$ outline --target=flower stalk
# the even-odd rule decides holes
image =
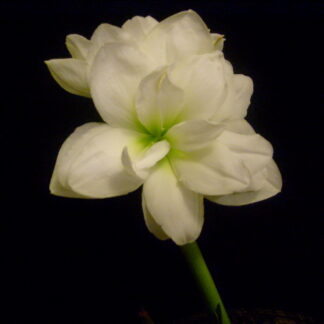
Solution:
[[[231,322],[222,301],[212,277],[198,245],[197,242],[195,242],[181,246],[181,249],[189,265],[199,287],[203,295],[206,304],[210,312],[214,315],[216,320],[218,324],[231,324]]]

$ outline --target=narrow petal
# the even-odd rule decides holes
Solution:
[[[202,148],[210,144],[210,142],[220,135],[224,128],[221,124],[214,124],[204,120],[190,120],[178,124],[172,127],[167,133],[165,137],[171,144],[172,148],[188,152],[197,150]]]
[[[191,10],[189,10],[174,15],[160,22],[151,32],[143,45],[143,49],[153,57],[158,65],[164,65],[190,55],[206,53],[212,51],[214,48],[212,38],[207,27],[198,14]]]
[[[273,149],[271,143],[258,134],[251,134],[247,135],[231,132],[226,130],[217,138],[218,142],[226,145],[228,149],[232,152],[233,158],[240,159],[245,165],[252,175],[261,170],[269,163],[272,158],[273,153]]]
[[[185,108],[181,117],[182,120],[195,119],[205,119],[207,120],[214,115],[217,110],[223,103],[227,94],[227,84],[226,80],[227,66],[224,60],[222,52],[216,51],[215,53],[193,56],[192,56],[174,65],[170,68],[169,76],[172,83],[184,90],[185,94],[184,102]]]
[[[253,203],[267,199],[275,195],[281,191],[282,185],[282,180],[280,172],[277,166],[273,160],[271,160],[267,167],[259,173],[254,176],[254,182],[258,182],[258,186],[261,188],[256,189],[252,187],[246,189],[246,191],[233,193],[235,194],[221,196],[206,196],[207,199],[222,205],[235,206],[239,206]]]
[[[45,62],[50,72],[53,77],[62,88],[71,93],[74,94],[87,97],[90,97],[90,94],[88,86],[87,73],[87,63],[82,60],[70,58],[66,59],[54,59],[46,61]]]
[[[153,134],[157,136],[171,125],[172,125],[183,108],[183,99],[184,95],[182,90],[174,85],[169,79],[164,67],[151,73],[142,80],[139,86],[136,96],[136,108],[138,116],[143,125]]]
[[[63,143],[57,159],[52,180],[51,190],[53,194],[64,195],[64,189],[68,192],[72,192],[78,196],[90,198],[103,198],[116,196],[125,194],[136,189],[142,184],[142,180],[126,172],[122,164],[121,157],[122,151],[125,146],[135,146],[137,141],[140,139],[140,134],[130,131],[114,128],[102,123],[90,123],[77,128],[73,134]]]
[[[211,37],[213,41],[214,47],[217,51],[218,50],[222,51],[224,46],[224,42],[225,40],[224,35],[219,34],[215,33],[211,33]]]
[[[227,148],[225,144],[219,143],[217,138],[213,144],[201,150],[193,152],[188,152],[185,154],[172,151],[170,154],[170,161],[179,181],[191,190],[206,195],[223,195],[232,193],[240,190],[244,190],[250,183],[250,174],[244,163]]]
[[[126,31],[130,34],[134,41],[138,42],[142,41],[144,37],[146,37],[149,33],[158,23],[155,19],[150,16],[143,17],[139,16],[136,16],[131,19],[128,20],[122,25],[122,29]]]
[[[134,97],[138,86],[141,79],[147,75],[150,71],[150,66],[149,61],[144,54],[140,52],[137,48],[129,44],[123,43],[111,43],[103,46],[97,55],[95,60],[91,68],[90,77],[91,93],[97,109],[104,120],[112,126],[136,129],[136,113],[134,107]]]
[[[215,113],[212,119],[219,122],[226,120],[241,119],[245,118],[247,114],[247,110],[250,104],[250,100],[253,92],[253,82],[251,78],[247,76],[239,74],[234,74],[228,82],[228,89],[226,97],[223,103],[220,107]]]
[[[142,194],[142,206],[144,217],[145,223],[149,231],[159,239],[162,240],[170,239],[169,238],[165,233],[160,225],[158,225],[147,208],[143,192]]]
[[[178,182],[167,160],[163,159],[156,167],[145,182],[143,188],[143,193],[147,208],[157,225],[161,226],[164,233],[172,239],[176,244],[181,245],[195,241],[200,234],[203,224],[203,197],[191,191]]]
[[[76,34],[71,34],[66,37],[66,45],[72,57],[77,59],[86,60],[87,55],[90,47],[91,45],[91,41],[84,37],[80,35]]]

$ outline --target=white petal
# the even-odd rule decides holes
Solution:
[[[226,80],[227,66],[224,60],[222,52],[217,51],[213,53],[196,56],[192,56],[172,66],[169,73],[170,80],[177,86],[184,90],[185,94],[185,109],[181,117],[181,120],[192,119],[208,119],[215,114],[218,108],[222,105],[227,93],[227,85]]]
[[[228,149],[233,153],[233,157],[241,160],[252,175],[261,170],[269,163],[272,158],[273,153],[273,149],[271,143],[258,134],[251,134],[247,135],[241,134],[236,133],[225,130],[217,139],[218,142],[226,145]]]
[[[143,79],[140,84],[136,96],[136,108],[138,116],[143,125],[154,135],[159,136],[164,129],[166,129],[172,125],[183,108],[183,91],[177,87],[170,81],[164,68],[154,71]]]
[[[229,119],[243,119],[247,114],[247,110],[249,106],[251,97],[253,92],[253,82],[251,78],[247,76],[239,74],[235,74],[228,82],[228,89],[227,94],[225,100],[219,109],[215,111],[215,115],[211,118],[215,121],[221,122],[221,121]]]
[[[142,195],[142,206],[144,217],[145,223],[150,232],[155,235],[158,239],[163,240],[169,239],[169,238],[165,233],[161,227],[161,226],[157,224],[147,208],[143,192]]]
[[[127,20],[122,26],[122,29],[128,32],[134,40],[134,41],[138,42],[142,40],[158,23],[155,19],[149,16],[146,17],[136,16],[131,19]]]
[[[77,128],[75,132],[64,142],[57,158],[51,189],[53,194],[60,194],[65,193],[61,190],[57,191],[58,185],[70,192],[74,192],[79,196],[84,196],[88,198],[103,198],[116,196],[125,194],[138,188],[143,181],[137,177],[128,174],[122,165],[121,158],[122,151],[125,146],[135,146],[141,135],[134,132],[121,129],[113,128],[105,124],[97,123],[90,123]]]
[[[143,188],[143,193],[147,208],[157,225],[161,226],[162,229],[176,244],[181,245],[195,241],[200,234],[203,224],[203,197],[191,191],[178,182],[167,160],[163,159],[155,168],[145,182]]]
[[[171,16],[159,23],[150,33],[142,46],[144,50],[152,56],[156,61],[157,65],[164,65],[190,55],[206,53],[214,50],[213,41],[208,29],[198,14],[191,10],[188,10]]]
[[[71,34],[66,37],[66,45],[73,59],[74,58],[79,59],[86,60],[87,55],[90,47],[91,45],[91,41],[84,37],[80,35],[76,34]]]
[[[137,128],[136,113],[134,107],[134,99],[135,93],[141,79],[149,73],[150,69],[149,60],[134,46],[124,43],[111,43],[103,46],[97,55],[91,68],[90,79],[91,93],[97,109],[104,120],[112,126],[130,128]]]
[[[250,173],[242,161],[237,157],[223,144],[218,142],[218,137],[213,144],[200,151],[181,153],[174,151],[170,152],[170,160],[177,177],[185,186],[194,191],[206,195],[222,195],[232,193],[246,188],[250,182]]]
[[[264,200],[273,196],[280,192],[282,187],[282,180],[280,172],[277,166],[272,159],[266,168],[254,176],[254,182],[259,182],[257,186],[261,187],[257,189],[253,188],[247,188],[247,190],[243,192],[237,192],[233,194],[229,195],[221,196],[213,196],[215,197],[207,196],[206,198],[211,201],[215,202],[222,205],[237,206],[249,204]]]
[[[224,127],[220,124],[213,124],[207,121],[203,120],[190,120],[178,124],[174,126],[169,130],[165,136],[166,139],[170,142],[173,149],[177,149],[183,151],[193,151],[204,147],[210,144],[210,141],[214,140],[223,131]]]
[[[87,73],[87,63],[82,60],[70,58],[66,59],[53,59],[45,61],[46,64],[51,74],[61,87],[70,93],[87,97],[90,97],[90,94],[88,86]]]
[[[224,125],[225,129],[232,132],[236,133],[249,135],[254,134],[255,134],[255,132],[251,125],[244,119],[238,119],[234,120],[227,120],[222,122],[222,125]]]
[[[122,156],[122,162],[125,168],[130,174],[134,174],[142,179],[146,179],[150,172],[150,170],[153,166],[167,155],[170,149],[170,144],[166,140],[162,140],[149,146],[140,153],[136,155],[133,159],[131,158],[127,147],[123,149]]]

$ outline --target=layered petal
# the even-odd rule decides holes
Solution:
[[[80,35],[76,34],[71,34],[66,37],[66,45],[72,57],[77,59],[86,60],[88,53],[89,50],[91,46],[91,41]]]
[[[61,87],[70,93],[87,97],[90,97],[90,93],[88,85],[87,74],[87,64],[84,60],[71,58],[66,59],[53,59],[45,61],[46,64],[50,72],[53,77]]]
[[[248,188],[242,192],[236,192],[230,195],[220,196],[206,196],[207,199],[222,205],[235,206],[239,206],[253,203],[264,200],[273,196],[280,192],[282,187],[282,180],[280,172],[275,162],[272,159],[267,166],[261,171],[253,176],[253,180]]]
[[[141,42],[158,23],[159,22],[150,16],[143,17],[139,16],[136,16],[131,19],[127,20],[122,26],[122,29],[129,33],[133,39],[137,42]]]
[[[217,110],[223,103],[227,94],[227,66],[224,60],[222,52],[216,50],[216,52],[197,56],[199,55],[192,56],[180,62],[176,63],[170,67],[169,76],[172,83],[184,90],[185,95],[184,100],[185,108],[181,116],[181,120],[196,119],[209,119],[214,115]]]
[[[198,192],[204,195],[223,195],[230,194],[236,191],[242,190],[248,186],[250,181],[250,174],[243,162],[230,151],[224,144],[218,143],[217,138],[213,144],[203,149],[196,151],[184,153],[180,153],[176,151],[172,151],[170,154],[170,161],[179,181],[192,191]]]
[[[173,15],[162,21],[154,28],[152,30],[145,41],[141,45],[144,51],[153,57],[157,65],[164,65],[191,55],[210,52],[214,50],[214,43],[207,27],[198,14],[191,10]]]
[[[171,82],[164,68],[151,73],[140,82],[136,95],[136,108],[138,116],[141,122],[151,134],[158,136],[166,129],[170,127],[173,124],[183,108],[183,102],[184,94],[182,90]]]
[[[260,135],[255,133],[246,135],[244,134],[240,134],[226,130],[217,138],[218,142],[225,145],[231,151],[233,155],[233,159],[240,159],[245,165],[251,174],[254,174],[261,170],[269,163],[272,158],[273,152],[273,148],[270,142],[268,141]]]
[[[157,226],[161,227],[164,233],[172,239],[176,244],[181,245],[195,241],[198,237],[201,231],[203,224],[203,196],[195,193],[179,183],[167,159],[164,159],[156,166],[144,184],[143,189],[144,200],[148,211],[154,220]]]
[[[74,133],[63,143],[57,159],[51,182],[50,189],[53,194],[58,195],[71,197],[76,196],[80,196],[88,198],[103,198],[116,196],[126,194],[136,189],[142,184],[142,180],[134,175],[127,173],[122,164],[121,157],[122,151],[125,146],[132,147],[136,151],[136,147],[141,140],[141,134],[122,129],[114,128],[102,123],[88,123],[76,129]]]
[[[251,78],[247,76],[240,74],[233,74],[232,77],[228,74],[228,90],[224,101],[220,107],[216,110],[214,116],[213,114],[212,120],[219,122],[226,120],[230,120],[241,119],[245,118],[247,114],[247,110],[250,104],[250,100],[253,92],[253,82]]]
[[[138,154],[132,159],[130,155],[127,147],[125,147],[122,153],[122,162],[126,170],[131,174],[133,174],[143,179],[146,179],[150,172],[152,167],[158,162],[164,158],[168,153],[170,149],[170,144],[165,140],[163,140],[148,146],[139,154]]]
[[[91,69],[90,80],[91,93],[95,104],[98,111],[104,120],[109,124],[116,127],[121,127],[137,129],[138,123],[134,106],[134,99],[136,91],[141,80],[151,71],[151,67],[149,59],[134,46],[126,43],[111,43],[103,46],[97,55]]]
[[[216,137],[220,135],[224,128],[221,124],[214,124],[204,120],[190,120],[175,125],[168,131],[165,137],[171,144],[173,149],[179,150],[188,152],[198,150],[210,144]]]

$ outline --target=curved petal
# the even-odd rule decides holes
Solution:
[[[87,63],[82,60],[70,58],[66,59],[53,59],[45,61],[46,64],[50,72],[53,77],[62,88],[71,93],[74,94],[87,97],[90,97],[90,94],[88,86],[87,73]]]
[[[136,91],[141,79],[147,75],[150,71],[150,63],[146,56],[135,47],[129,44],[123,43],[111,43],[103,46],[97,55],[91,68],[90,77],[90,86],[93,99],[97,109],[103,119],[112,126],[136,129],[137,127],[136,113],[134,107],[134,98]]]
[[[225,129],[232,132],[236,133],[249,135],[254,134],[255,134],[255,132],[251,125],[244,119],[238,119],[234,120],[227,120],[222,122],[222,125],[224,125]]]
[[[87,58],[88,63],[91,65],[96,55],[103,45],[108,43],[121,42],[126,42],[131,41],[131,35],[124,30],[119,27],[110,24],[104,23],[98,26],[94,32],[90,40],[91,42],[91,46],[88,53]]]
[[[160,22],[151,32],[143,43],[142,47],[144,51],[153,57],[158,65],[164,65],[190,55],[206,53],[214,50],[213,40],[206,25],[205,24],[198,14],[191,10],[189,10],[171,16]]]
[[[73,134],[64,142],[59,153],[54,171],[51,188],[52,194],[64,195],[64,191],[56,189],[60,187],[68,191],[89,198],[106,198],[125,194],[138,188],[142,183],[141,179],[127,173],[122,164],[121,157],[122,151],[125,146],[136,146],[136,142],[141,138],[140,134],[122,129],[114,128],[102,123],[90,123],[77,128]]]
[[[191,190],[206,195],[220,195],[229,194],[240,190],[244,190],[250,183],[250,174],[244,163],[227,148],[225,144],[219,143],[217,138],[210,146],[198,151],[182,153],[172,151],[170,154],[170,161],[179,181]]]
[[[66,45],[72,57],[77,59],[86,60],[87,55],[90,47],[91,45],[91,41],[84,37],[80,35],[76,34],[71,34],[66,36]]]
[[[195,241],[200,234],[203,224],[203,197],[191,191],[178,182],[173,172],[167,159],[164,159],[157,165],[145,182],[143,188],[143,193],[147,208],[157,225],[161,227],[165,234],[171,238],[176,244],[181,245]]]
[[[171,144],[172,148],[183,151],[194,151],[202,148],[210,144],[210,141],[214,140],[223,131],[224,127],[220,124],[213,124],[207,121],[203,120],[190,120],[178,124],[172,127],[167,133],[165,137]]]
[[[253,82],[251,78],[247,76],[240,74],[234,74],[228,82],[228,89],[226,97],[223,103],[215,113],[212,120],[220,122],[229,119],[241,119],[245,118],[247,114],[247,110],[250,104],[250,100],[253,92]]]
[[[257,182],[257,186],[260,188],[255,188],[256,184],[254,183],[252,187],[247,188],[246,191],[241,192],[237,192],[233,194],[222,196],[206,196],[207,199],[222,205],[235,206],[239,206],[253,203],[267,199],[275,195],[281,191],[282,185],[282,180],[280,172],[275,162],[272,159],[265,169],[260,172],[253,177],[254,182]]]
[[[233,155],[233,159],[240,159],[252,175],[263,169],[270,161],[272,158],[273,153],[273,149],[271,143],[258,134],[248,134],[250,135],[240,134],[236,133],[225,130],[217,139],[218,142],[226,145]]]
[[[214,47],[217,51],[218,50],[222,51],[223,49],[225,40],[224,35],[219,34],[215,33],[211,33],[211,37],[214,43],[213,43],[214,45]]]
[[[150,132],[152,134],[159,136],[161,132],[172,125],[183,108],[183,91],[178,87],[177,87],[170,81],[164,68],[163,69],[152,72],[141,81],[136,96],[136,110],[139,118],[142,123]]]
[[[153,166],[167,155],[170,149],[170,145],[166,140],[162,140],[149,146],[145,149],[133,159],[131,158],[127,147],[125,147],[122,153],[122,162],[125,168],[130,174],[134,174],[142,179],[146,179],[150,172],[150,170]]]
[[[159,239],[162,240],[170,239],[169,238],[165,233],[161,227],[161,226],[157,224],[149,211],[146,205],[146,204],[143,192],[142,195],[142,206],[144,217],[145,223],[149,231]]]
[[[214,115],[217,110],[223,103],[227,94],[227,86],[226,77],[228,67],[224,60],[222,52],[216,51],[217,52],[196,56],[192,56],[182,61],[175,64],[170,68],[169,75],[171,81],[177,86],[184,90],[185,96],[184,100],[185,108],[181,117],[181,120],[195,119],[205,119],[207,120]]]
[[[134,41],[139,42],[145,37],[149,34],[149,33],[158,23],[159,22],[150,16],[143,17],[139,16],[136,16],[131,19],[128,20],[122,25],[122,29],[126,31],[130,34]]]

